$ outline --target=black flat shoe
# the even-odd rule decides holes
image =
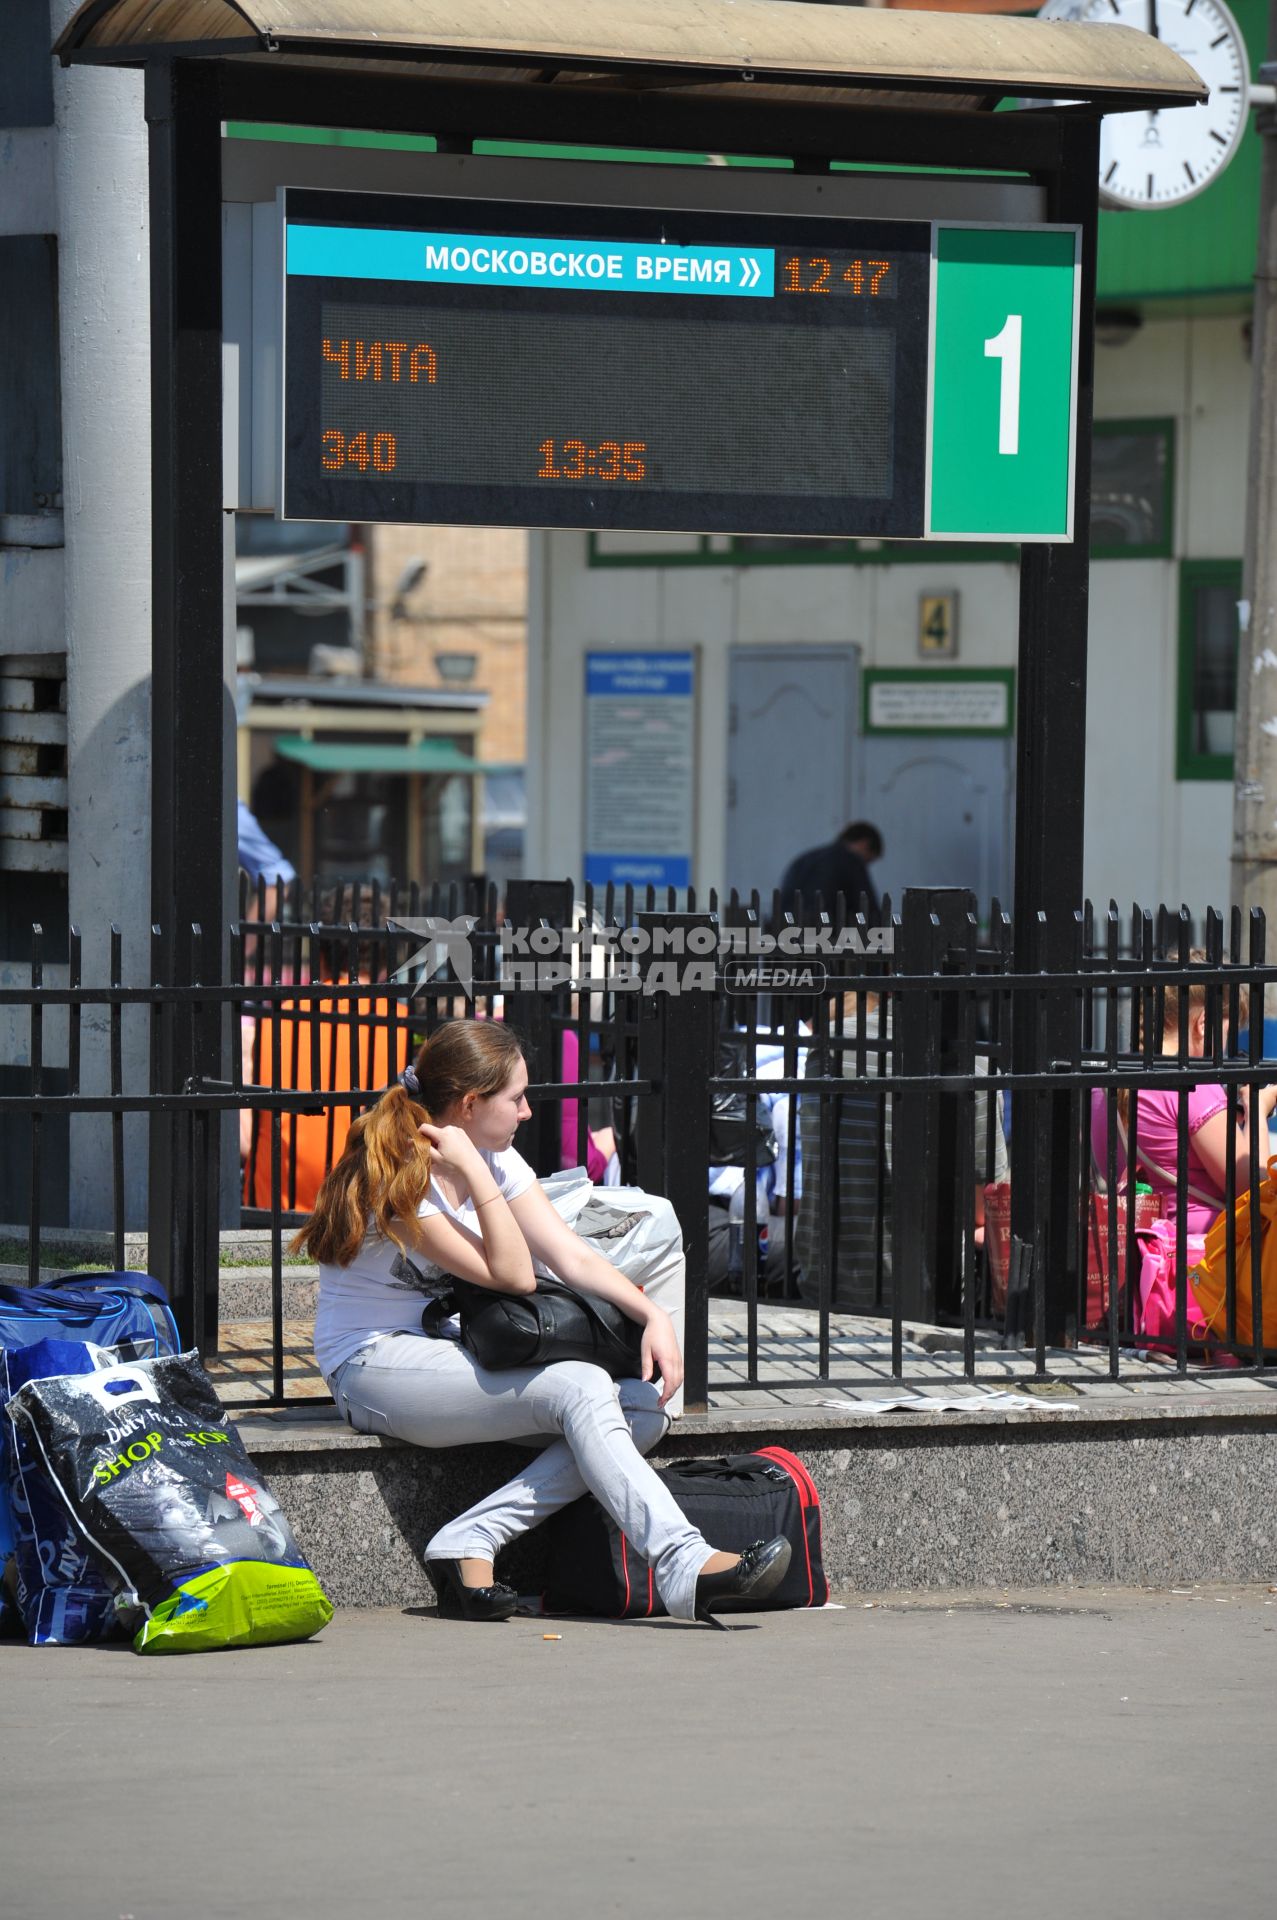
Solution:
[[[727,1631],[725,1623],[715,1617],[714,1608],[728,1601],[759,1602],[770,1596],[782,1582],[789,1566],[791,1555],[791,1545],[783,1535],[766,1542],[755,1542],[744,1550],[737,1565],[724,1572],[700,1575],[696,1584],[696,1620]]]
[[[512,1588],[499,1582],[486,1586],[470,1586],[463,1581],[459,1562],[455,1560],[426,1559],[425,1566],[436,1592],[440,1617],[473,1621],[503,1621],[516,1611],[518,1596]]]

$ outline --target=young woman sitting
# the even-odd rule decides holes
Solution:
[[[503,1620],[515,1610],[516,1594],[495,1578],[493,1561],[503,1546],[590,1490],[653,1569],[657,1589],[671,1617],[709,1621],[723,1599],[763,1599],[780,1584],[791,1554],[783,1535],[736,1554],[716,1552],[691,1525],[645,1458],[669,1425],[663,1408],[681,1385],[682,1361],[670,1319],[563,1223],[511,1141],[530,1111],[525,1095],[529,1076],[516,1035],[503,1023],[465,1019],[439,1027],[397,1084],[351,1126],[341,1158],[323,1183],[311,1218],[294,1242],[320,1264],[315,1337],[317,1360],[341,1413],[357,1431],[386,1434],[423,1447],[452,1447],[488,1441],[549,1441],[521,1473],[439,1531],[426,1548],[426,1565],[445,1616]],[[426,1301],[448,1291],[448,1275],[514,1295],[534,1291],[537,1269],[614,1303],[642,1328],[642,1378],[615,1382],[598,1366],[577,1362],[503,1371],[484,1370],[456,1339],[427,1337],[420,1320]]]

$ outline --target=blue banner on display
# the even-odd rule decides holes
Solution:
[[[693,691],[694,664],[691,654],[627,654],[605,655],[594,653],[587,656],[587,695],[626,695],[690,697]]]
[[[289,224],[285,257],[289,276],[536,288],[763,298],[773,298],[775,256],[773,250],[574,240],[552,237],[512,237],[454,232]]]

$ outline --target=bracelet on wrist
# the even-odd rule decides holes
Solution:
[[[474,1202],[476,1212],[482,1207],[502,1198],[502,1192],[498,1191],[483,1200]]]

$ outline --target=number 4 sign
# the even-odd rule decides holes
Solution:
[[[933,318],[931,341],[927,532],[952,539],[1070,540],[1072,528],[1080,235],[1073,227],[993,228],[937,225],[933,231]]]

